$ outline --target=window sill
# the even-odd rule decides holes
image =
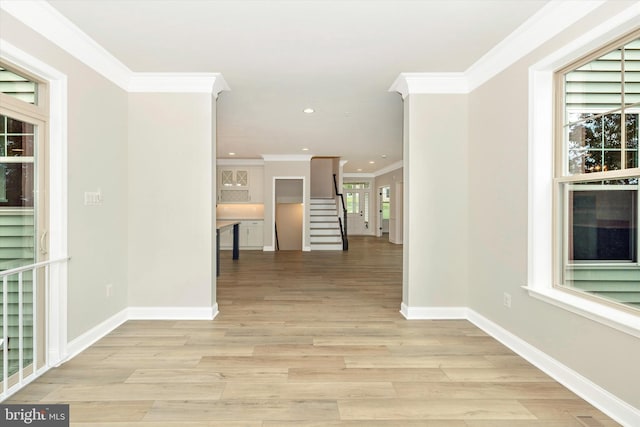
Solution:
[[[556,289],[539,289],[526,286],[522,287],[529,292],[530,296],[584,317],[615,329],[630,335],[640,338],[640,316],[635,315],[612,307],[582,298],[573,294]]]

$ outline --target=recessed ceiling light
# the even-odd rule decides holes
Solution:
[[[384,154],[380,156],[385,159],[388,157],[386,156],[388,155]]]
[[[375,161],[369,161],[369,164],[375,164]]]
[[[302,148],[302,151],[309,151],[309,148]]]
[[[228,154],[231,156],[235,156],[237,154],[234,152],[229,152]]]
[[[356,170],[359,172],[360,172],[363,170],[360,168]]]
[[[303,110],[304,113],[309,114],[313,113],[316,111],[312,108],[308,107]]]

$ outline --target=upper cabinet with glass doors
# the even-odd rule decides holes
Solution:
[[[223,166],[218,168],[218,179],[217,183],[218,191],[218,195],[217,199],[218,203],[263,203],[263,168],[258,166],[234,167]]]

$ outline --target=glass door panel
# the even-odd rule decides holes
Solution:
[[[38,234],[42,229],[38,224],[37,209],[43,206],[37,199],[38,176],[37,165],[37,158],[40,122],[17,114],[7,113],[0,114],[0,271],[32,264],[41,260],[42,255],[38,250]],[[8,347],[8,356],[7,363],[9,376],[31,365],[33,360],[33,288],[38,285],[38,279],[29,271],[22,274],[8,276],[7,285],[8,313],[8,336],[3,338],[3,345]],[[19,303],[22,299],[22,336],[22,367],[19,362]],[[0,382],[4,375],[4,367],[3,352],[0,352]],[[2,304],[0,304],[0,331],[4,328],[3,321]],[[0,280],[0,292],[3,298],[4,289]]]

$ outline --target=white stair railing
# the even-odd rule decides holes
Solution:
[[[2,370],[0,402],[45,372],[49,367],[47,358],[48,336],[47,312],[49,303],[50,277],[50,268],[51,264],[65,263],[70,258],[60,258],[60,259],[45,261],[7,270],[0,271],[0,279],[2,283],[2,336],[0,343],[2,358]],[[10,335],[9,315],[15,316],[15,308],[10,314],[9,287],[9,281],[10,277],[17,278],[17,292],[18,296],[17,307],[17,337]],[[27,366],[25,366],[25,325],[31,325],[31,354],[26,357]],[[17,350],[11,347],[15,341],[16,337],[18,342],[17,352],[18,350],[17,369],[9,364],[9,352]],[[31,273],[31,295],[25,302],[25,273]],[[39,295],[38,274],[41,270],[44,273],[40,276],[45,284],[40,288],[44,294],[44,304],[38,304]],[[38,337],[44,333],[44,348],[40,349],[38,343]],[[44,357],[44,362],[41,367],[37,365],[41,353]],[[45,310],[44,314],[38,312],[38,306],[43,306]],[[40,330],[39,325],[44,319],[44,329]],[[31,310],[25,310],[26,306],[31,306]],[[45,316],[41,320],[38,316]]]

